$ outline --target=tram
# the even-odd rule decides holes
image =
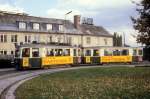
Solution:
[[[57,45],[40,44],[23,44],[25,45],[21,45],[18,50],[18,57],[15,58],[15,61],[16,69],[20,70],[20,69],[37,68],[49,68],[53,66],[66,65],[80,64],[81,62],[81,49],[77,47],[65,46]]]
[[[67,65],[71,66],[75,65],[75,66],[83,64],[96,64],[115,63],[127,63],[142,62],[143,54],[143,48],[139,47],[78,47],[68,46],[58,45],[40,44],[23,44],[25,45],[21,45],[18,50],[18,57],[15,58],[15,65],[17,70],[27,69],[34,68],[46,68],[57,67],[61,65]]]
[[[83,63],[86,64],[84,63],[89,64],[96,64],[111,63],[127,63],[140,62],[144,61],[142,60],[143,56],[143,48],[139,47],[87,47],[83,49],[84,55]]]

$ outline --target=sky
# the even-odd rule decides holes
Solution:
[[[33,16],[47,17],[50,18],[57,18],[64,19],[67,12],[71,11],[73,12],[66,16],[66,19],[72,21],[74,15],[81,15],[81,17],[84,17],[93,18],[94,22],[94,25],[99,26],[103,26],[106,30],[112,34],[115,32],[117,32],[121,35],[125,34],[125,40],[126,44],[133,46],[136,46],[141,45],[136,43],[136,39],[131,35],[137,33],[137,31],[133,29],[133,25],[131,20],[130,18],[131,16],[136,17],[138,15],[136,11],[137,6],[130,0],[0,0],[0,10],[6,11],[19,12],[23,12]],[[133,0],[137,3],[138,3],[142,0]]]

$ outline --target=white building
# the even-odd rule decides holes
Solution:
[[[113,46],[113,36],[106,31],[103,27],[99,26],[94,26],[93,24],[83,23],[85,24],[80,24],[80,16],[78,15],[74,16],[74,23],[68,20],[56,19],[48,18],[44,18],[32,16],[30,16],[22,14],[13,14],[6,12],[0,12],[0,54],[10,55],[14,55],[15,53],[15,47],[21,44],[37,42],[38,43],[52,43],[61,44],[66,43],[72,46],[88,47],[95,46]]]

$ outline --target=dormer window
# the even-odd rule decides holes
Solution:
[[[55,31],[59,31],[59,24],[52,24],[52,30]]]
[[[33,23],[33,29],[35,30],[39,30],[39,23]]]
[[[26,23],[24,22],[19,22],[19,29],[26,29]]]
[[[52,30],[57,31],[63,31],[63,25],[59,24],[52,24]]]
[[[47,24],[46,27],[47,30],[52,30],[52,24]]]
[[[63,25],[59,25],[59,31],[63,31]]]

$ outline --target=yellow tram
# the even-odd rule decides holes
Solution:
[[[140,62],[142,61],[143,53],[143,48],[139,47],[85,47],[83,50],[84,55],[83,62],[85,64],[96,64],[111,63],[127,63]]]
[[[84,64],[95,64],[114,63],[125,63],[142,62],[143,54],[143,48],[139,47],[81,47],[66,46],[58,45],[40,44],[23,44],[25,45],[21,45],[18,50],[18,57],[15,58],[15,61],[16,69],[36,68],[49,68],[54,66],[65,65],[74,65],[79,64],[77,65]]]
[[[54,45],[42,44],[26,44],[21,46],[20,45],[18,53],[18,57],[16,57],[15,62],[16,68],[18,69],[35,68],[47,68],[51,67],[55,65],[61,65],[70,64],[68,65],[76,64],[80,64],[81,62],[81,49],[77,47],[63,46],[59,45],[59,46]]]

